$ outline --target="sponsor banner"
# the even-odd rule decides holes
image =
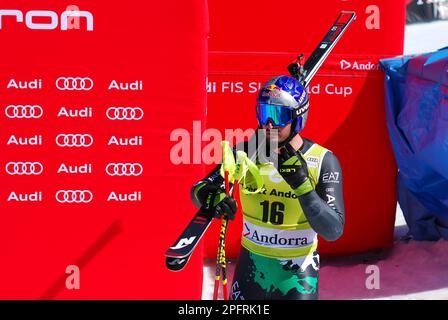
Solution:
[[[317,240],[317,235],[315,231],[311,229],[295,230],[284,230],[257,226],[244,219],[243,224],[243,229],[242,236],[248,240],[258,245],[275,248],[289,248],[287,249],[308,247],[314,244]]]
[[[379,59],[369,58],[362,59],[361,56],[353,59],[348,58],[344,58],[339,60],[339,70],[344,71],[361,72],[365,72],[369,73],[375,71],[380,71]],[[332,61],[333,63],[331,66],[334,68],[334,64],[337,61]]]
[[[209,76],[221,76],[230,75],[253,76],[253,81],[247,82],[238,82],[230,83],[225,81],[221,82],[208,81],[207,86],[207,93],[223,93],[227,94],[236,93],[257,93],[261,85],[256,79],[264,76],[268,76],[274,74],[289,74],[284,66],[291,62],[291,57],[295,57],[295,53],[284,54],[266,53],[260,56],[251,56],[242,52],[241,55],[227,55],[221,52],[210,52],[210,63],[214,68],[209,72]],[[352,53],[343,54],[331,53],[319,70],[316,76],[318,78],[325,76],[339,76],[348,74],[355,75],[383,76],[380,68],[379,60],[387,55],[370,54],[356,55]],[[264,66],[264,70],[258,74],[246,71],[236,67],[246,64],[258,62]],[[305,52],[305,57],[309,56],[312,52]],[[225,72],[222,68],[228,68]]]
[[[177,128],[189,128],[193,121],[203,122],[205,114],[205,89],[206,66],[206,35],[208,24],[205,1],[189,0],[172,5],[161,1],[113,4],[80,0],[69,5],[49,0],[22,1],[3,0],[0,5],[0,35],[4,49],[0,54],[0,199],[2,220],[0,227],[0,259],[11,262],[0,264],[1,299],[200,299],[202,286],[199,279],[202,265],[200,252],[192,258],[187,269],[179,276],[167,270],[163,253],[179,235],[179,227],[187,224],[197,209],[190,203],[189,190],[193,181],[204,173],[200,166],[174,165],[170,158],[170,133]],[[175,287],[182,277],[187,289],[180,292],[166,291],[167,287]],[[179,70],[173,63],[181,54],[188,63]],[[78,270],[76,275],[69,270]]]

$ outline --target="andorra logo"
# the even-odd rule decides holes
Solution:
[[[345,60],[341,60],[340,62],[341,68],[341,70],[346,70],[351,68],[351,63],[349,63],[349,62]]]

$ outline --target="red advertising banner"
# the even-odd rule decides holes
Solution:
[[[207,59],[208,16],[206,1],[134,1],[128,2],[94,1],[58,2],[46,0],[32,1],[4,1],[0,4],[0,37],[2,45],[0,56],[0,261],[0,299],[200,299],[202,287],[202,254],[194,255],[183,273],[171,273],[165,266],[164,251],[169,247],[191,218],[195,210],[190,203],[188,191],[195,178],[204,174],[200,166],[185,167],[173,164],[170,158],[172,143],[169,136],[177,128],[188,128],[194,120],[203,120],[205,116]]]
[[[221,129],[238,129],[256,128],[255,103],[257,91],[264,82],[277,75],[288,74],[286,67],[301,53],[308,57],[336,19],[341,10],[351,10],[357,12],[357,20],[352,23],[309,86],[310,100],[310,112],[305,130],[302,135],[332,150],[340,160],[343,172],[346,221],[344,234],[337,242],[327,243],[321,239],[319,249],[320,253],[336,255],[355,253],[389,246],[392,242],[396,202],[395,187],[396,168],[386,128],[383,83],[383,74],[379,67],[379,59],[402,54],[405,16],[405,0],[393,1],[377,0],[367,3],[360,0],[307,2],[287,1],[278,2],[266,1],[221,1],[209,0],[210,23],[207,127]],[[240,248],[241,221],[241,217],[230,225],[226,249],[229,256],[236,256]],[[219,231],[216,223],[206,239],[206,257],[215,258]]]

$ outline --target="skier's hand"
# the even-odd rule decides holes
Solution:
[[[214,218],[220,218],[225,216],[232,220],[234,219],[237,208],[237,204],[235,200],[231,197],[226,194],[221,188],[215,185],[211,184],[206,186],[200,191],[203,195],[204,200],[202,204],[205,208],[210,211]]]
[[[299,151],[295,151],[293,147],[288,143],[283,149],[282,147],[278,156],[278,171],[285,181],[288,183],[298,196],[305,194],[313,190],[311,182],[308,176],[308,170],[306,162],[302,155]]]

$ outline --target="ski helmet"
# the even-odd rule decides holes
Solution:
[[[258,96],[256,106],[257,119],[260,126],[265,125],[269,120],[275,126],[284,126],[291,123],[291,134],[298,134],[304,127],[308,116],[309,102],[308,94],[305,87],[296,79],[288,76],[278,76],[268,81],[260,90]]]

